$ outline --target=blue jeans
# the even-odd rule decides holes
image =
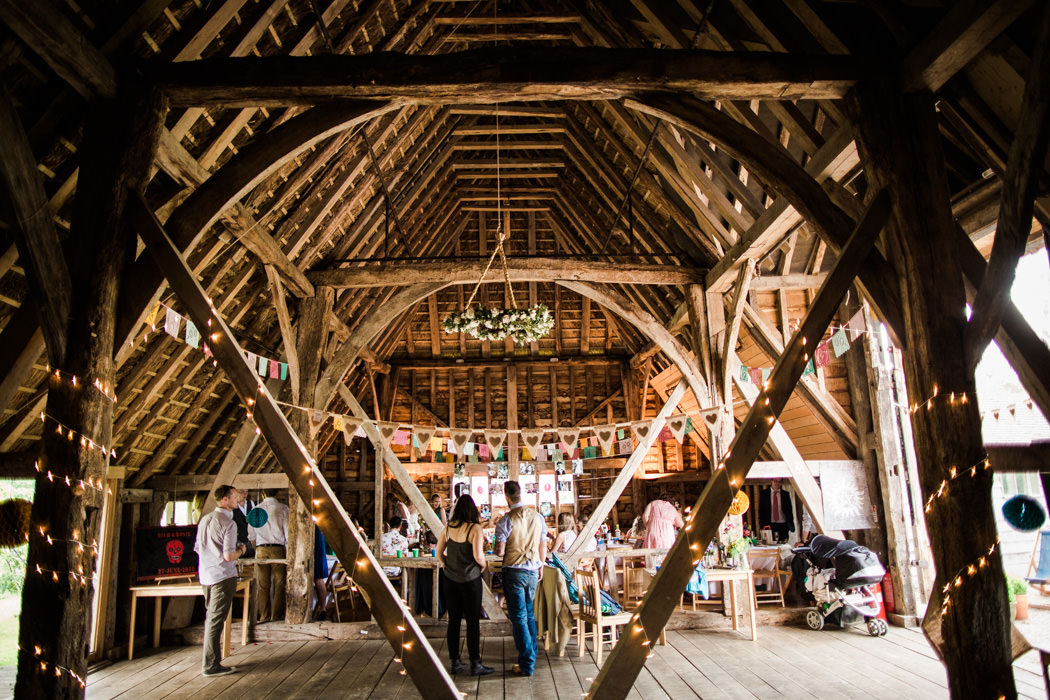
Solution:
[[[531,675],[533,671],[537,652],[537,627],[533,607],[533,602],[538,584],[538,575],[536,571],[513,568],[503,568],[503,588],[507,603],[507,608],[512,627],[515,645],[518,652],[518,664],[522,672]]]

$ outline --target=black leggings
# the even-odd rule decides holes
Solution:
[[[470,581],[463,583],[452,581],[442,572],[444,592],[448,614],[447,640],[450,660],[456,663],[460,658],[460,621],[465,618],[467,634],[467,646],[471,661],[480,661],[480,619],[482,607],[482,581],[480,576]]]

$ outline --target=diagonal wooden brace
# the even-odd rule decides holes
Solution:
[[[693,508],[678,538],[662,564],[642,603],[591,686],[589,696],[595,698],[623,698],[629,692],[651,651],[647,641],[657,638],[678,603],[688,581],[717,530],[766,440],[773,425],[786,404],[817,344],[836,313],[839,303],[863,264],[890,212],[889,196],[881,190],[875,197],[842,250],[838,261],[814,300],[799,329],[778,361],[764,391],[758,396],[725,456]]]
[[[314,519],[338,557],[367,595],[372,614],[418,689],[426,689],[427,697],[460,698],[460,694],[407,607],[395,592],[358,531],[255,371],[249,364],[230,330],[211,303],[194,275],[141,196],[129,197],[127,209],[131,222],[195,324],[200,328],[216,360],[226,373],[245,406],[249,418],[254,420],[301,499],[311,506]]]

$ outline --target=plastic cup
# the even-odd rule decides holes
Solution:
[[[401,550],[396,550],[396,557],[398,558],[402,558],[403,556],[403,551]]]
[[[414,558],[418,558],[420,550],[416,548],[412,550],[412,557]]]
[[[437,557],[436,556],[436,547],[432,547],[431,550],[431,556]]]

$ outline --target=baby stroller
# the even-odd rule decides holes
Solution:
[[[803,597],[816,607],[807,612],[806,621],[811,630],[821,630],[827,622],[843,627],[863,621],[870,636],[882,636],[888,632],[887,622],[877,617],[879,605],[869,586],[880,582],[886,573],[874,553],[850,540],[840,540],[817,534],[808,545],[792,549],[796,556],[795,565],[803,576],[796,576]]]

